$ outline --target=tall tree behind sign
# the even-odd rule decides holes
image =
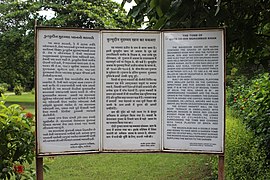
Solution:
[[[92,28],[126,28],[128,23],[125,16],[125,11],[116,3],[109,0],[87,1],[80,1],[76,0],[70,1],[48,1],[44,2],[34,1],[14,1],[4,0],[0,2],[0,63],[0,83],[5,82],[13,86],[19,83],[28,89],[33,88],[34,84],[34,21],[38,19],[38,24],[49,26]],[[54,16],[49,19],[40,11],[48,11],[53,12]]]

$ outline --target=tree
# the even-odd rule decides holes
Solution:
[[[34,55],[33,51],[34,37],[34,19],[38,18],[38,14],[39,6],[37,3],[28,2],[6,1],[1,1],[0,4],[0,47],[1,51],[0,58],[0,82],[5,82],[14,86],[17,83],[21,83],[28,87],[31,86],[33,87],[34,73]]]
[[[148,29],[162,29],[185,28],[218,27],[226,27],[227,33],[227,48],[228,56],[227,63],[229,70],[233,67],[237,67],[241,73],[248,75],[252,75],[251,71],[256,72],[261,66],[265,71],[269,71],[270,47],[270,25],[269,21],[270,17],[270,2],[265,0],[193,0],[134,0],[138,4],[129,11],[130,22],[134,22],[137,24],[146,23]],[[147,17],[149,21],[145,22],[143,17]]]
[[[90,0],[71,0],[67,1],[51,0],[53,1],[48,1],[42,6],[46,10],[51,10],[55,12],[55,17],[45,23],[45,25],[59,26],[64,27],[69,27],[92,28],[105,28],[109,29],[114,28],[127,28],[128,22],[126,19],[126,13],[123,8],[121,8],[119,4],[109,0],[100,0],[96,1]]]
[[[38,24],[42,25],[60,27],[96,28],[123,28],[127,27],[128,23],[124,9],[118,4],[109,0],[100,0],[96,1],[90,0],[68,0],[62,1],[58,0],[44,1],[15,1],[5,0],[0,2],[0,48],[1,52],[0,57],[0,83],[3,82],[10,84],[13,88],[17,84],[21,84],[28,89],[33,88],[34,84],[34,26],[35,20],[38,20]],[[55,12],[55,16],[51,19],[47,19],[38,13],[42,10],[50,10]]]

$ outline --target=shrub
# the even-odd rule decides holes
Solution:
[[[270,169],[265,166],[266,152],[258,146],[257,138],[254,138],[254,134],[252,131],[248,131],[245,125],[241,120],[231,116],[230,113],[227,113],[226,127],[225,164],[225,169],[226,179],[232,180],[245,179],[270,179]],[[217,180],[217,158],[212,158],[213,164],[214,173],[213,178]]]
[[[265,149],[267,152],[267,159],[270,160],[270,82],[269,73],[265,73],[258,78],[252,81],[252,82],[249,88],[249,92],[242,103],[243,107],[243,113],[245,116],[245,122],[249,128],[253,131],[258,140],[260,147]]]
[[[0,104],[0,162],[0,179],[9,179],[14,175],[18,180],[24,177],[31,180],[29,173],[33,173],[33,168],[26,172],[25,164],[31,164],[34,158],[35,137],[34,132],[34,118],[32,113],[26,113],[20,105],[14,104],[7,107],[4,101],[1,101]],[[3,99],[5,99],[3,95]]]
[[[34,96],[35,92],[35,88],[34,87],[31,91],[31,95],[32,93]]]
[[[267,154],[266,159],[270,162],[270,123],[269,119],[270,115],[270,82],[269,73],[264,73],[253,79],[250,83],[241,85],[234,83],[232,88],[228,88],[227,101],[230,107],[233,108],[236,113],[240,115],[244,122],[247,126],[254,134],[259,147],[264,149]]]
[[[14,91],[15,95],[22,95],[22,93],[24,90],[24,89],[21,85],[17,85],[14,87]]]
[[[227,121],[226,148],[226,163],[227,179],[270,179],[270,173],[269,169],[265,167],[265,163],[266,155],[265,151],[259,147],[258,148],[258,143],[256,138],[254,138],[254,132],[246,130],[245,124],[241,120],[230,117],[231,121]]]
[[[0,95],[5,93],[6,92],[5,88],[0,86]]]
[[[0,97],[2,93],[3,94],[8,90],[9,86],[7,83],[0,83]]]

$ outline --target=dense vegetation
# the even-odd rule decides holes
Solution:
[[[227,34],[227,71],[229,74],[232,68],[237,68],[240,74],[244,74],[250,77],[255,74],[260,70],[265,71],[269,71],[270,47],[270,25],[269,21],[270,17],[270,1],[260,0],[194,0],[134,0],[138,4],[129,11],[130,21],[138,24],[145,23],[148,29],[163,29],[186,28],[224,27],[226,28]],[[144,17],[147,17],[148,21],[146,23]]]
[[[227,102],[229,106],[234,110],[235,114],[242,118],[247,127],[254,135],[256,140],[256,144],[257,144],[259,148],[266,152],[265,164],[270,164],[270,78],[269,73],[265,73],[259,75],[255,77],[251,81],[245,82],[245,77],[239,78],[240,77],[228,76],[232,79],[229,85],[228,83],[227,98]]]
[[[126,18],[124,9],[118,4],[109,0],[100,0],[96,1],[88,0],[77,0],[63,1],[53,0],[41,2],[39,1],[20,1],[2,0],[0,3],[0,48],[1,52],[0,57],[0,83],[6,83],[10,85],[9,89],[12,90],[16,85],[20,85],[27,90],[31,90],[34,86],[34,31],[35,19],[39,25],[53,26],[60,27],[70,27],[93,28],[127,28],[128,22]],[[49,10],[54,13],[53,17],[49,19],[42,15],[41,11],[45,11]]]
[[[248,130],[245,124],[242,120],[235,116],[235,112],[229,109],[227,110],[226,125],[226,144],[225,163],[225,167],[226,179],[230,180],[249,179],[260,179],[265,180],[270,178],[270,168],[267,167],[266,162],[266,154],[265,149],[261,149],[258,144],[258,139],[253,132]],[[213,179],[217,179],[217,158],[213,158],[212,164],[213,166]]]
[[[8,106],[5,105],[5,99],[3,95],[4,100],[0,101],[0,163],[0,179],[9,179],[14,176],[19,179],[23,176],[27,178],[31,177],[33,169],[28,169],[26,174],[23,164],[27,163],[31,164],[34,158],[35,137],[34,132],[34,118],[33,114],[25,112],[23,108],[19,105],[15,104]]]

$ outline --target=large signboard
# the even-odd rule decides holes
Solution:
[[[140,152],[159,151],[214,153],[224,153],[224,48],[224,29],[216,29],[169,31],[112,31],[104,30],[100,31],[38,27],[36,37],[36,73],[37,105],[36,109],[37,119],[37,154],[41,156],[45,155],[79,153],[104,152]]]

